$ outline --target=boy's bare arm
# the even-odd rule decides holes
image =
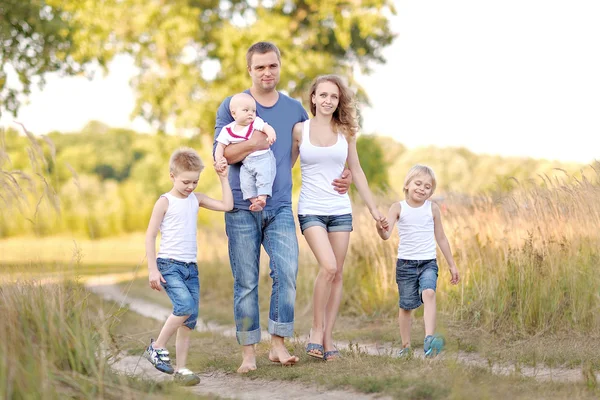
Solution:
[[[214,211],[229,211],[233,209],[234,204],[233,197],[229,182],[228,175],[228,171],[229,167],[228,166],[222,171],[217,170],[222,188],[222,200],[214,199],[204,194],[200,193],[195,193],[198,200],[200,206]],[[217,166],[214,168],[217,169]]]
[[[145,242],[146,254],[148,264],[149,278],[149,284],[152,289],[159,291],[161,290],[161,282],[166,283],[166,282],[158,270],[156,259],[156,238],[165,214],[168,208],[168,201],[165,197],[161,197],[157,201],[154,206],[146,234]]]
[[[400,203],[393,203],[388,212],[387,221],[386,219],[387,225],[384,226],[379,220],[376,225],[379,236],[384,240],[389,239],[393,230],[393,226],[398,220],[400,213]]]

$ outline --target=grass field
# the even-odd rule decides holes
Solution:
[[[543,364],[578,367],[590,372],[600,369],[600,234],[600,175],[584,179],[545,180],[542,185],[522,184],[510,194],[474,197],[446,196],[441,203],[445,228],[462,278],[460,285],[452,287],[441,256],[437,298],[440,331],[446,335],[449,351],[476,351],[493,362],[506,361],[527,365]],[[71,398],[144,398],[148,395],[168,396],[175,388],[146,384],[112,375],[104,358],[97,352],[108,344],[134,350],[161,326],[129,313],[107,314],[77,285],[39,285],[25,282],[49,276],[78,276],[132,272],[140,276],[131,283],[130,294],[169,306],[166,298],[147,289],[143,233],[94,241],[68,237],[13,238],[0,240],[0,289],[2,316],[0,328],[0,393],[8,397]],[[590,377],[585,384],[574,385],[543,383],[516,377],[496,377],[484,369],[465,367],[449,360],[441,362],[405,361],[348,353],[345,362],[326,366],[303,357],[302,368],[261,368],[249,377],[321,383],[333,387],[353,387],[360,391],[383,393],[402,398],[598,398],[597,382]],[[335,338],[357,342],[399,342],[396,326],[397,298],[394,265],[398,238],[385,242],[377,237],[371,218],[358,202],[354,206],[354,228],[344,274],[344,296]],[[223,227],[200,228],[198,258],[201,274],[201,316],[216,323],[232,325],[232,282]],[[238,347],[231,339],[199,334],[194,338],[192,366],[199,370],[236,370],[239,360]],[[300,251],[296,306],[297,332],[308,332],[313,281],[318,267],[303,237],[298,233]],[[270,284],[267,256],[261,258],[260,292],[261,310],[266,315]],[[414,342],[421,339],[422,326],[417,322],[414,329]],[[391,199],[379,198],[382,211],[392,203]],[[292,343],[294,352],[303,353],[299,343]],[[262,344],[258,347],[262,355],[267,351]],[[268,365],[262,357],[258,367]]]

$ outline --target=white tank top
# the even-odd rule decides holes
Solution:
[[[436,244],[434,232],[434,225],[431,201],[426,200],[423,205],[417,208],[412,207],[404,200],[400,202],[401,208],[400,217],[397,224],[398,231],[400,239],[398,250],[398,259],[413,260],[425,260],[436,259]]]
[[[336,192],[332,185],[333,180],[340,177],[344,169],[348,153],[348,144],[343,134],[338,133],[338,140],[334,145],[325,147],[314,146],[310,142],[310,120],[306,120],[303,125],[302,141],[299,148],[302,182],[298,206],[298,215],[340,215],[352,213],[350,198],[347,193],[342,195]]]
[[[168,193],[166,193],[161,196],[167,198],[169,205],[160,227],[161,235],[158,258],[173,259],[183,262],[197,262],[197,243],[196,239],[197,225],[197,216],[199,208],[199,203],[197,198],[193,192],[186,199],[178,198]]]

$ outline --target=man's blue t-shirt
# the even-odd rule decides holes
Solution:
[[[271,147],[276,160],[276,175],[272,190],[272,197],[267,200],[265,210],[272,210],[284,206],[291,206],[292,181],[291,166],[292,131],[295,124],[307,120],[309,116],[300,102],[279,92],[279,99],[272,107],[265,107],[257,102],[257,115],[274,128],[278,139]],[[250,205],[249,200],[243,200],[239,176],[241,163],[230,165],[229,180],[232,190],[235,208],[248,209]],[[224,126],[234,121],[230,113],[231,95],[221,103],[217,112],[215,128],[215,141],[213,147],[213,154],[217,144],[216,138]],[[249,90],[244,91],[250,95]]]

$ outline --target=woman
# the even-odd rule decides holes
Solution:
[[[385,218],[379,213],[360,163],[356,146],[356,135],[358,131],[357,111],[354,95],[339,76],[328,75],[315,78],[310,91],[310,107],[313,118],[294,126],[292,148],[292,166],[300,155],[302,183],[298,207],[298,214],[301,230],[319,265],[319,272],[315,280],[313,298],[313,323],[306,351],[309,356],[330,360],[340,357],[334,345],[332,334],[342,295],[342,273],[352,227],[352,211],[350,199],[347,193],[342,195],[336,192],[331,184],[332,180],[340,176],[347,164],[352,174],[354,184],[375,220],[386,225]]]

